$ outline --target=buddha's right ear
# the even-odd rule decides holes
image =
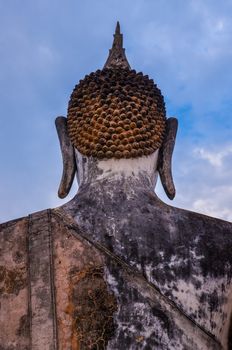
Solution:
[[[163,143],[159,152],[158,166],[158,170],[163,187],[169,199],[173,199],[175,196],[175,188],[172,175],[172,156],[174,148],[176,136],[178,125],[178,120],[175,118],[168,118],[166,122],[166,132],[165,137]]]
[[[57,117],[55,121],[55,123],[59,139],[60,145],[63,161],[63,173],[58,192],[58,196],[61,198],[65,198],[68,194],[71,188],[77,168],[76,167],[75,154],[73,145],[71,143],[70,139],[68,135],[67,126],[67,118],[63,117]]]

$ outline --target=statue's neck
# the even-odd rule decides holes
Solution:
[[[95,181],[87,182],[82,182],[78,189],[77,197],[81,196],[90,197],[96,193],[98,193],[98,196],[103,197],[108,200],[109,199],[115,199],[122,194],[129,198],[138,197],[141,191],[154,192],[155,184],[157,175],[155,173],[152,182],[145,172],[141,172],[137,174],[126,174],[123,172],[118,172],[109,176],[99,176]]]
[[[64,211],[72,216],[74,220],[80,224],[80,216],[84,220],[90,221],[86,228],[92,230],[89,226],[96,215],[96,213],[102,213],[103,217],[105,217],[105,224],[107,224],[109,215],[113,219],[118,220],[118,213],[125,210],[125,215],[133,212],[140,206],[141,198],[153,198],[153,202],[158,199],[155,194],[153,184],[149,178],[143,172],[133,175],[127,175],[118,173],[114,176],[104,177],[96,179],[94,182],[84,182],[79,186],[78,191],[74,198],[63,206]]]
[[[96,186],[107,187],[111,184],[115,186],[118,182],[125,190],[134,187],[134,191],[138,187],[144,187],[154,189],[156,183],[157,175],[156,171],[158,158],[158,150],[149,156],[132,159],[119,159],[99,160],[82,157],[77,151],[76,156],[78,172],[78,181],[80,189]]]
[[[82,204],[86,207],[88,202],[90,211],[93,205],[103,208],[111,207],[114,203],[118,203],[119,207],[122,201],[126,200],[129,206],[133,204],[134,201],[138,202],[141,195],[145,192],[154,193],[157,176],[157,167],[158,151],[157,151],[147,157],[143,157],[135,159],[127,159],[99,161],[89,158],[85,158],[77,154],[78,179],[79,185],[78,191],[75,197],[68,203],[64,205],[64,208],[74,216]]]

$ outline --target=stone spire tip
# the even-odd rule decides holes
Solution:
[[[118,67],[125,68],[129,68],[130,70],[130,66],[127,59],[125,54],[125,50],[123,47],[123,36],[120,31],[120,24],[118,20],[117,22],[112,47],[113,48],[109,50],[109,55],[106,62],[104,66],[104,68],[114,68]]]
[[[120,24],[118,20],[117,22],[115,32],[115,34],[121,34],[120,31]]]

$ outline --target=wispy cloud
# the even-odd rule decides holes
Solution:
[[[227,156],[232,155],[232,145],[228,145],[230,146],[226,146],[223,150],[219,151],[210,151],[203,148],[198,148],[194,149],[194,154],[198,157],[204,160],[207,160],[212,166],[217,167],[222,167],[223,163],[223,162]]]
[[[209,216],[222,218],[228,221],[232,221],[231,199],[230,198],[232,195],[232,188],[230,187],[220,187],[222,188],[217,188],[217,191],[214,191],[208,194],[208,197],[212,197],[207,199],[207,194],[204,193],[204,198],[200,198],[196,199],[193,203],[192,208],[194,211],[204,213],[202,214],[209,215]]]

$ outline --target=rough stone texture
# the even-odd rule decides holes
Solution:
[[[150,283],[146,279],[142,274],[133,269],[127,264],[103,246],[97,243],[94,243],[87,237],[85,232],[81,231],[73,219],[65,215],[61,209],[56,209],[54,215],[58,215],[66,227],[80,240],[80,236],[85,239],[99,250],[104,260],[105,277],[108,283],[108,287],[117,299],[117,308],[114,315],[114,332],[108,344],[98,348],[119,349],[198,349],[219,349],[221,348],[218,342],[214,340],[212,336],[199,327],[166,298]],[[91,317],[89,317],[88,324],[89,329],[92,329],[91,322]],[[81,297],[82,302],[85,309],[85,297]],[[111,309],[111,303],[107,307],[107,314]],[[94,294],[94,284],[89,291]],[[85,256],[88,256],[88,251],[84,250]],[[95,311],[95,305],[90,308]],[[80,289],[78,293],[82,293]]]
[[[31,348],[37,350],[41,349],[48,350],[57,350],[57,344],[56,310],[55,300],[54,277],[52,237],[51,226],[50,211],[48,210],[29,215],[28,238],[29,264],[29,285],[30,291],[29,300],[31,344]]]
[[[27,229],[28,223],[26,218],[13,221],[0,225],[0,350],[30,350],[28,302],[28,285],[27,262]]]
[[[81,191],[75,201],[79,217],[72,216],[70,210],[74,203],[69,203],[69,213],[68,207],[36,213],[26,219],[1,225],[1,255],[4,268],[13,271],[14,283],[9,282],[11,274],[4,273],[5,279],[1,286],[1,307],[0,330],[1,350],[17,349],[39,349],[43,350],[58,349],[72,350],[87,349],[176,349],[194,350],[215,349],[229,349],[226,343],[231,311],[230,291],[231,259],[229,252],[231,247],[231,224],[218,220],[166,206],[150,193],[139,193],[141,206],[132,207],[135,197],[125,199],[120,191],[113,199],[110,206],[105,192],[104,202],[109,210],[103,212],[102,197],[99,192],[87,200]],[[215,256],[211,255],[216,247],[221,259],[216,266],[211,261],[215,261]],[[83,231],[84,222],[88,218],[90,226]],[[116,204],[120,198],[121,208]],[[46,335],[50,335],[45,345]],[[145,217],[142,221],[140,212]],[[141,222],[138,227],[139,214]],[[95,229],[90,231],[91,224]],[[95,212],[95,205],[99,208]],[[117,226],[115,216],[117,212]]]
[[[228,341],[232,307],[232,285],[231,281],[232,271],[232,224],[221,220],[168,206],[159,200],[152,190],[148,179],[140,174],[128,175],[118,174],[114,176],[103,174],[104,170],[100,166],[95,168],[95,181],[93,181],[94,175],[80,186],[77,196],[70,202],[63,207],[66,213],[72,216],[81,228],[91,240],[105,246],[111,252],[122,259],[136,271],[142,273],[149,282],[166,297],[171,301],[198,326],[220,342],[226,350]],[[176,348],[170,345],[170,349]]]
[[[57,308],[58,336],[59,349],[70,349],[74,350],[81,349],[101,349],[105,348],[109,339],[113,336],[115,326],[113,318],[113,314],[117,309],[117,302],[115,296],[109,289],[104,277],[104,260],[101,253],[81,237],[77,227],[75,231],[64,226],[63,219],[54,217],[53,222],[55,267],[55,277]]]
[[[117,326],[115,337],[110,342],[108,348],[113,349],[186,349],[192,350],[207,349],[221,349],[220,345],[216,342],[207,334],[206,334],[179,311],[175,306],[170,304],[141,276],[135,276],[134,272],[129,275],[122,270],[110,264],[108,279],[110,285],[114,280],[114,292],[117,292],[120,308],[115,318]]]
[[[1,245],[0,300],[1,310],[0,325],[0,350],[48,350],[63,349],[67,350],[88,349],[101,349],[106,348],[107,344],[114,334],[115,324],[113,316],[117,308],[117,299],[110,289],[105,276],[105,263],[102,254],[79,235],[78,227],[75,227],[75,231],[63,225],[63,220],[56,215],[52,217],[52,211],[46,210],[31,215],[27,218],[1,225],[0,241]]]

